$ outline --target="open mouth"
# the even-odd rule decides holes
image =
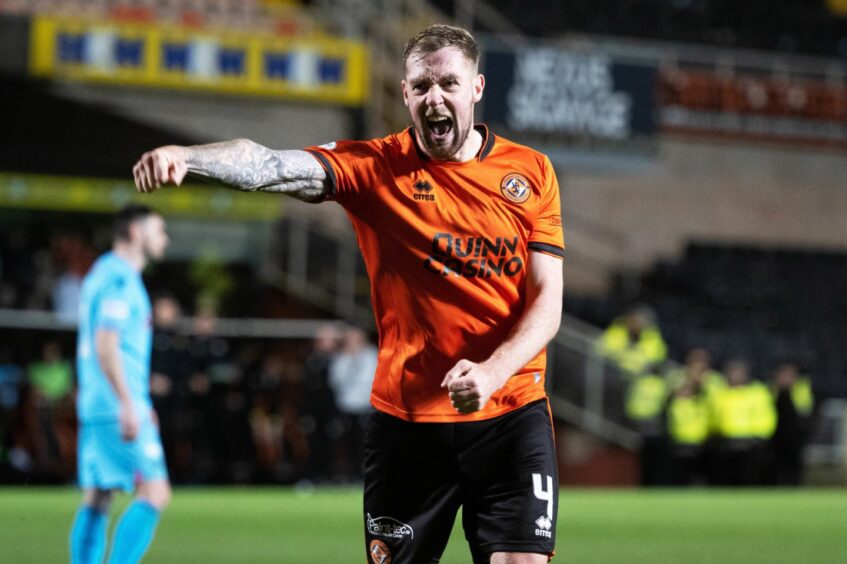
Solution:
[[[443,137],[451,132],[453,125],[452,119],[446,116],[430,116],[426,118],[427,125],[435,137]]]

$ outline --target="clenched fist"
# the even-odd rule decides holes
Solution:
[[[167,184],[180,185],[188,172],[186,159],[187,152],[185,147],[171,145],[158,148],[143,154],[133,168],[133,174],[137,191],[144,193],[152,192]]]
[[[441,387],[447,389],[453,406],[459,414],[466,414],[482,410],[488,401],[495,392],[504,386],[508,379],[508,375],[496,374],[485,365],[472,362],[463,358],[448,372],[442,382]]]

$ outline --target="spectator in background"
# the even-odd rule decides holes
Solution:
[[[641,485],[661,485],[669,483],[667,446],[662,415],[668,393],[667,382],[656,371],[666,359],[667,349],[656,322],[654,312],[645,306],[636,306],[614,320],[601,335],[596,345],[598,352],[609,361],[612,367],[604,391],[606,398],[603,403],[612,406],[617,405],[624,398],[624,409],[628,417],[642,437],[642,444],[639,453]]]
[[[82,276],[78,276],[65,270],[56,280],[52,295],[53,309],[57,319],[62,323],[73,324],[77,323],[78,319],[78,310],[82,281]]]
[[[5,477],[9,472],[10,454],[12,446],[12,425],[15,419],[15,412],[21,398],[21,389],[24,381],[22,368],[15,363],[11,348],[7,345],[0,343],[0,480],[5,481]]]
[[[340,436],[336,444],[336,460],[342,476],[360,481],[363,472],[364,432],[365,422],[372,409],[370,402],[370,395],[377,364],[377,349],[368,342],[365,332],[354,326],[343,331],[339,353],[332,359],[329,368],[329,383],[333,389],[340,422]]]
[[[802,476],[802,451],[810,432],[810,421],[814,405],[814,398],[809,378],[801,376],[797,365],[792,363],[783,363],[776,368],[773,375],[772,384],[777,420],[776,429],[769,443],[771,459],[771,474],[768,481],[780,485],[800,485]]]
[[[668,426],[672,449],[676,461],[675,465],[679,470],[676,481],[686,483],[699,479],[699,471],[703,472],[713,480],[721,460],[716,451],[717,444],[712,439],[716,399],[719,391],[727,387],[726,377],[712,368],[710,351],[700,347],[694,347],[687,352],[685,365],[668,371],[668,381],[672,390],[689,389],[679,397],[676,393],[672,399],[679,401],[679,411],[676,415],[676,419],[672,420],[669,412]],[[703,415],[701,411],[702,406],[706,408],[707,437],[703,439],[702,444],[695,444],[694,438],[699,436],[699,430]]]
[[[189,403],[191,412],[194,476],[202,482],[225,479],[228,464],[229,431],[224,427],[222,403],[225,388],[235,379],[241,377],[235,374],[238,370],[232,359],[229,341],[216,335],[217,313],[210,304],[200,303],[196,311],[189,348],[191,363],[191,375],[189,379]]]
[[[651,309],[645,306],[638,306],[630,310],[623,316],[617,318],[612,323],[603,333],[598,344],[599,352],[623,371],[625,375],[636,375],[641,374],[654,366],[660,365],[667,359],[667,347],[655,319],[655,315]]]
[[[38,248],[32,251],[34,258],[34,262],[36,269],[36,277],[25,286],[27,293],[26,293],[23,307],[26,309],[43,310],[49,310],[52,304],[52,296],[56,282],[56,274],[54,265],[49,250],[45,248]]]
[[[282,419],[279,412],[279,395],[284,368],[284,361],[279,354],[271,353],[265,357],[260,369],[251,380],[252,403],[249,419],[255,453],[256,479],[261,482],[270,482],[275,481],[278,470],[282,463]]]
[[[246,387],[242,367],[233,361],[229,379],[213,381],[212,389],[217,426],[219,433],[219,456],[222,462],[222,477],[226,483],[245,483],[252,477],[253,457],[249,419],[249,398]],[[288,426],[288,430],[296,430],[296,416],[290,416],[291,422]],[[297,396],[293,395],[286,399],[296,406]],[[287,423],[290,414],[283,412]],[[300,373],[288,371],[288,375]]]
[[[83,279],[96,258],[94,252],[78,235],[63,235],[53,239],[53,259],[60,272],[55,281],[52,295],[53,309],[59,321],[74,324],[78,321],[79,309],[79,300]]]
[[[253,403],[250,415],[250,425],[256,452],[257,477],[260,481],[287,482],[292,481],[301,475],[308,459],[309,445],[307,437],[300,427],[299,414],[299,393],[300,379],[286,362],[280,353],[271,353],[266,357],[260,370],[253,382]]]
[[[200,467],[203,478],[221,482],[242,482],[249,479],[251,460],[248,398],[242,369],[234,359],[229,341],[217,334],[218,316],[214,306],[215,300],[200,301],[196,314],[190,345],[193,368],[191,383],[203,428],[195,427],[195,435],[203,441],[205,459]]]
[[[706,444],[710,434],[711,425],[709,400],[702,386],[702,379],[696,375],[690,375],[675,388],[668,403],[666,415],[674,484],[681,485],[691,485],[704,482],[707,475],[707,457]]]
[[[728,386],[716,392],[715,399],[713,404],[715,427],[717,438],[716,482],[721,485],[753,485],[761,482],[767,442],[773,434],[776,424],[776,411],[769,391],[763,383],[750,380],[748,363],[739,359],[733,359],[728,362],[725,370]]]
[[[301,427],[308,438],[309,456],[306,472],[306,478],[319,483],[331,479],[332,461],[332,423],[338,418],[333,391],[329,383],[329,368],[338,347],[340,335],[336,325],[323,325],[316,333],[311,350],[304,362],[303,392],[300,411],[301,417]]]
[[[652,370],[645,373],[630,376],[626,398],[626,412],[627,416],[641,436],[642,441],[639,453],[641,484],[647,486],[666,485],[670,483],[670,473],[664,416],[664,409],[667,403],[669,388],[665,378]]]
[[[171,478],[175,482],[185,482],[191,480],[191,443],[188,404],[188,380],[191,373],[192,363],[189,353],[189,339],[180,329],[182,314],[180,304],[171,293],[161,293],[153,301],[153,345],[151,359],[151,370],[150,391],[155,411],[158,415],[163,444]]]
[[[37,442],[36,462],[45,474],[64,482],[73,476],[75,467],[76,426],[75,411],[73,404],[73,371],[71,362],[63,357],[60,344],[53,340],[43,343],[41,359],[30,364],[27,371],[35,398],[40,438]]]
[[[70,394],[73,384],[73,373],[71,362],[63,357],[60,344],[51,340],[44,343],[40,360],[30,363],[28,370],[28,377],[38,393],[41,403],[52,407],[56,403]]]
[[[694,384],[699,390],[698,394],[703,394],[708,397],[713,395],[716,390],[726,387],[726,379],[722,374],[711,367],[711,354],[704,348],[695,347],[689,350],[686,356],[686,361],[683,366],[669,371],[667,376],[670,387],[676,389],[685,385]]]
[[[43,480],[43,467],[47,465],[39,457],[45,452],[43,436],[39,422],[37,396],[33,386],[24,377],[20,390],[18,403],[11,417],[8,459],[10,468],[14,477],[22,481]]]

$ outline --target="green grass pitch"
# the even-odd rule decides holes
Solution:
[[[560,495],[557,552],[554,562],[585,563],[741,563],[817,563],[847,563],[847,490],[787,490],[563,490]],[[331,564],[365,562],[360,511],[361,495],[358,489],[318,489],[304,492],[286,488],[232,488],[179,488],[161,522],[158,534],[144,563],[188,563],[193,564],[318,562]],[[80,495],[71,488],[0,488],[0,562],[18,564],[67,562],[67,531]],[[463,564],[470,561],[461,531],[457,526],[442,560],[446,564]],[[130,498],[121,496],[113,508],[113,515],[122,510]]]

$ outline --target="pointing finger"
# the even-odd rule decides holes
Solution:
[[[140,181],[138,173],[138,163],[137,163],[133,166],[132,171],[135,186],[137,191],[141,192],[143,191],[141,185],[140,186]]]
[[[144,160],[144,173],[147,190],[149,192],[154,191],[156,186],[154,165],[153,158],[148,155]]]

